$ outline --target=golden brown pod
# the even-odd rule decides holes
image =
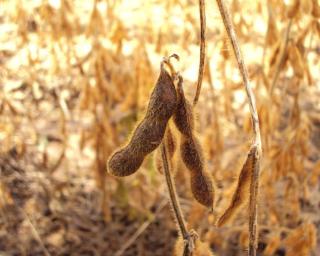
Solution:
[[[168,121],[175,111],[177,104],[177,94],[171,77],[164,67],[162,62],[161,67],[161,71],[158,80],[152,93],[150,99],[145,117],[138,125],[133,133],[131,138],[126,146],[117,150],[111,156],[108,161],[107,167],[110,174],[117,176],[127,176],[136,172],[143,162],[145,156],[155,150],[160,144],[164,135]]]
[[[190,103],[185,99],[181,86],[178,86],[178,103],[176,112],[173,117],[175,124],[177,128],[184,136],[191,137],[193,129],[194,129],[194,118],[192,114],[192,107]]]

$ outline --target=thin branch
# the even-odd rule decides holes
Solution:
[[[256,106],[255,99],[252,89],[250,85],[249,80],[247,69],[244,62],[234,28],[227,8],[223,0],[216,0],[219,8],[220,13],[222,17],[226,31],[231,42],[232,46],[238,65],[246,90],[249,102],[250,110],[252,121],[254,136],[253,146],[256,146],[258,150],[255,156],[256,164],[251,178],[249,210],[249,250],[248,254],[251,256],[256,256],[256,250],[258,237],[257,228],[257,202],[259,183],[259,162],[261,155],[261,138],[259,124],[259,120]]]
[[[200,23],[200,58],[198,74],[198,78],[196,92],[193,103],[194,107],[197,104],[200,94],[204,72],[205,63],[206,49],[206,23],[205,4],[205,0],[199,0]]]
[[[26,212],[20,207],[16,205],[16,206],[20,211],[23,215],[24,217],[31,229],[31,232],[34,237],[37,242],[38,240],[39,245],[45,256],[49,256],[51,255],[46,248],[39,234],[39,233],[33,224],[30,218]]]

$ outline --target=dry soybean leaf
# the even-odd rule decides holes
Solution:
[[[249,197],[250,183],[251,177],[253,173],[256,162],[257,147],[253,146],[250,150],[247,157],[245,164],[243,166],[238,179],[238,183],[235,191],[232,198],[231,202],[229,206],[222,215],[218,221],[218,226],[222,226],[233,218],[241,207],[248,201]]]

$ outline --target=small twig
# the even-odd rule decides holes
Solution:
[[[285,43],[282,50],[280,59],[279,60],[275,69],[275,72],[273,77],[272,82],[270,89],[270,94],[272,97],[273,91],[274,89],[278,80],[278,78],[280,74],[281,69],[284,64],[285,58],[286,60],[287,49],[289,41],[289,36],[292,23],[292,19],[290,19],[286,31],[285,39]]]
[[[205,4],[205,0],[199,0],[200,23],[200,58],[199,63],[198,78],[196,92],[193,103],[194,107],[197,104],[200,94],[205,67],[206,46],[206,23]]]
[[[259,124],[259,120],[256,106],[255,99],[252,89],[249,82],[249,78],[246,66],[245,66],[244,62],[234,28],[228,11],[223,0],[216,0],[219,8],[220,13],[222,17],[226,31],[231,42],[232,46],[238,65],[246,90],[249,102],[251,116],[254,135],[254,140],[252,146],[256,146],[258,150],[255,156],[255,162],[254,171],[251,178],[250,192],[249,207],[249,250],[248,254],[251,256],[256,256],[256,250],[258,237],[257,226],[257,202],[259,183],[259,161],[261,157],[261,138]]]
[[[76,63],[72,64],[73,69],[75,67],[80,67],[86,62],[89,60],[93,53],[93,51],[89,51],[85,56],[80,59],[81,58],[76,55],[75,56],[75,57],[77,61]]]
[[[50,254],[46,248],[37,230],[33,224],[31,220],[25,211],[20,207],[16,205],[16,206],[24,216],[31,229],[31,232],[34,237],[38,242],[43,252],[46,256],[50,256]]]
[[[160,204],[155,212],[154,216],[148,220],[143,223],[136,231],[123,245],[115,254],[115,256],[121,256],[138,238],[148,227],[156,218],[156,217],[163,208],[167,203],[166,199],[165,201],[164,199]]]

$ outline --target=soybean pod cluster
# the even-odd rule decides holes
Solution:
[[[180,155],[183,163],[190,172],[190,181],[192,194],[197,201],[201,204],[212,209],[214,197],[212,180],[205,169],[205,164],[202,148],[194,132],[194,121],[193,108],[189,102],[185,97],[183,89],[183,80],[182,76],[171,71],[172,75],[164,68],[165,60],[161,64],[160,75],[152,92],[145,116],[142,120],[136,127],[128,143],[123,147],[115,151],[108,160],[107,167],[109,173],[115,176],[121,177],[130,175],[136,172],[142,164],[146,156],[155,150],[162,142],[166,144],[168,148],[169,160],[172,161],[172,157],[176,149],[177,142],[168,124],[169,120],[172,118],[175,125],[180,134]],[[156,161],[156,166],[162,174],[161,159],[158,154]],[[178,78],[177,88],[176,89],[172,78]]]

